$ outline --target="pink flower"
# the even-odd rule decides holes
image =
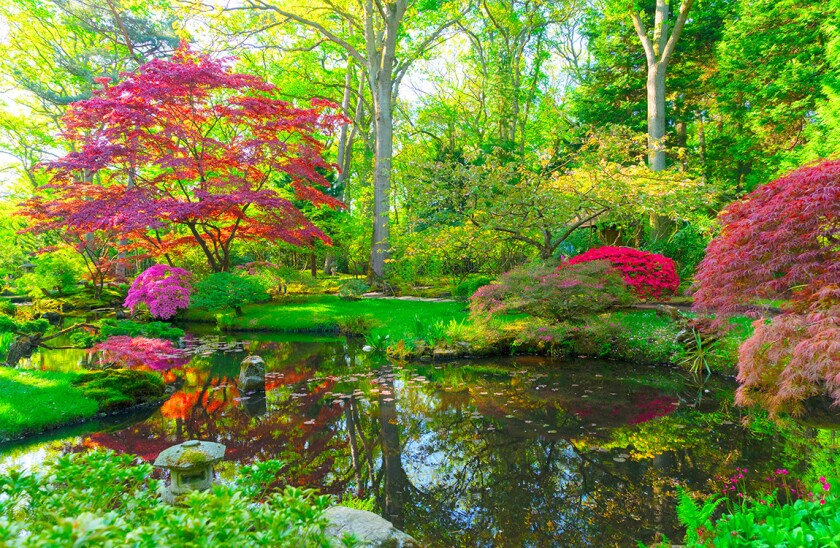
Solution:
[[[138,305],[145,304],[152,316],[161,319],[168,319],[174,316],[179,309],[184,309],[188,307],[190,294],[192,289],[190,283],[191,273],[185,270],[166,265],[156,264],[141,273],[133,282],[124,304],[133,312]]]

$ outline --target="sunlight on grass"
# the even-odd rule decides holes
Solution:
[[[78,375],[69,373],[50,371],[25,371],[8,368],[0,368],[0,392],[3,396],[0,405],[0,437],[13,437],[48,426],[69,422],[95,414],[98,410],[97,402],[83,396],[81,391],[71,383]]]

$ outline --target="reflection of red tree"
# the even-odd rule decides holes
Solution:
[[[105,341],[94,346],[92,351],[101,353],[102,360],[107,363],[115,363],[125,367],[137,368],[142,367],[148,367],[152,369],[161,371],[184,366],[192,359],[177,348],[168,340],[142,337],[112,336]]]
[[[121,436],[117,437],[109,433],[94,433],[82,442],[82,447],[86,450],[97,448],[105,448],[110,449],[119,453],[127,453],[136,455],[149,462],[157,458],[160,452],[172,445],[171,441],[164,437],[154,438],[123,437]]]
[[[665,416],[675,411],[678,405],[676,398],[659,394],[643,393],[639,393],[634,396],[634,406],[638,412],[628,419],[628,424],[638,424],[643,423],[658,417]]]
[[[343,405],[324,403],[324,394],[334,388],[335,380],[326,379],[312,387],[307,386],[316,369],[297,370],[291,367],[286,370],[272,372],[267,375],[267,389],[289,386],[296,396],[273,403],[268,413],[261,416],[250,416],[241,405],[234,378],[210,378],[207,371],[189,369],[183,370],[183,376],[190,379],[191,389],[174,393],[164,404],[159,414],[144,422],[118,432],[97,434],[83,441],[84,446],[103,446],[119,452],[131,452],[151,461],[166,447],[191,439],[216,441],[227,446],[226,461],[249,462],[254,460],[281,459],[288,465],[283,474],[290,484],[300,486],[322,486],[325,492],[342,492],[348,479],[334,477],[335,454],[343,453],[347,441],[336,422],[344,415]]]
[[[168,419],[188,419],[198,406],[209,416],[217,413],[223,409],[233,406],[239,395],[238,389],[232,384],[225,384],[225,380],[215,379],[204,388],[189,392],[176,392],[161,406],[161,414]]]

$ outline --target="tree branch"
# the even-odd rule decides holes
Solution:
[[[674,51],[678,40],[687,18],[690,9],[694,0],[683,0],[678,17],[671,35],[662,54],[662,60],[666,66],[669,62],[670,58]]]
[[[228,10],[255,9],[272,11],[290,20],[295,21],[316,31],[329,40],[343,48],[358,62],[363,66],[366,65],[366,60],[358,50],[348,42],[336,35],[318,22],[311,20],[281,9],[262,0],[247,0],[248,7],[226,8]]]
[[[655,65],[657,61],[654,54],[653,47],[647,35],[647,32],[641,19],[640,14],[635,13],[631,15],[637,35],[641,42],[644,49],[648,65],[649,66]]]

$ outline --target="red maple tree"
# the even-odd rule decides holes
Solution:
[[[699,288],[694,295],[697,308],[723,312],[749,311],[755,313],[761,312],[761,299],[785,299],[787,309],[804,311],[810,307],[817,291],[826,286],[840,284],[840,159],[799,169],[757,189],[742,200],[731,204],[719,217],[723,225],[721,234],[710,243],[705,257],[698,267],[696,277]]]
[[[256,77],[231,71],[229,59],[214,59],[182,45],[170,60],[154,60],[123,76],[120,82],[112,86],[107,79],[99,79],[103,86],[91,99],[73,104],[64,118],[63,136],[71,142],[75,151],[47,165],[53,174],[52,181],[24,205],[24,212],[35,221],[33,231],[59,230],[80,233],[117,232],[123,240],[123,251],[138,249],[151,256],[165,256],[191,246],[202,250],[212,271],[228,271],[233,243],[245,240],[278,240],[297,245],[309,245],[315,240],[329,242],[329,238],[294,206],[293,199],[342,208],[342,204],[318,188],[330,186],[324,175],[334,168],[323,159],[324,145],[319,136],[330,134],[342,116],[328,113],[329,103],[315,100],[310,108],[298,108],[278,98],[278,89]]]
[[[761,404],[772,412],[787,411],[800,412],[808,398],[827,393],[840,404],[840,161],[830,161],[797,170],[758,189],[722,213],[723,228],[720,236],[711,242],[697,272],[698,290],[695,295],[695,309],[727,313],[743,311],[760,316],[766,299],[781,299],[784,313],[768,321],[760,319],[754,323],[755,333],[740,348],[738,379],[741,385],[736,395],[738,404]]]

